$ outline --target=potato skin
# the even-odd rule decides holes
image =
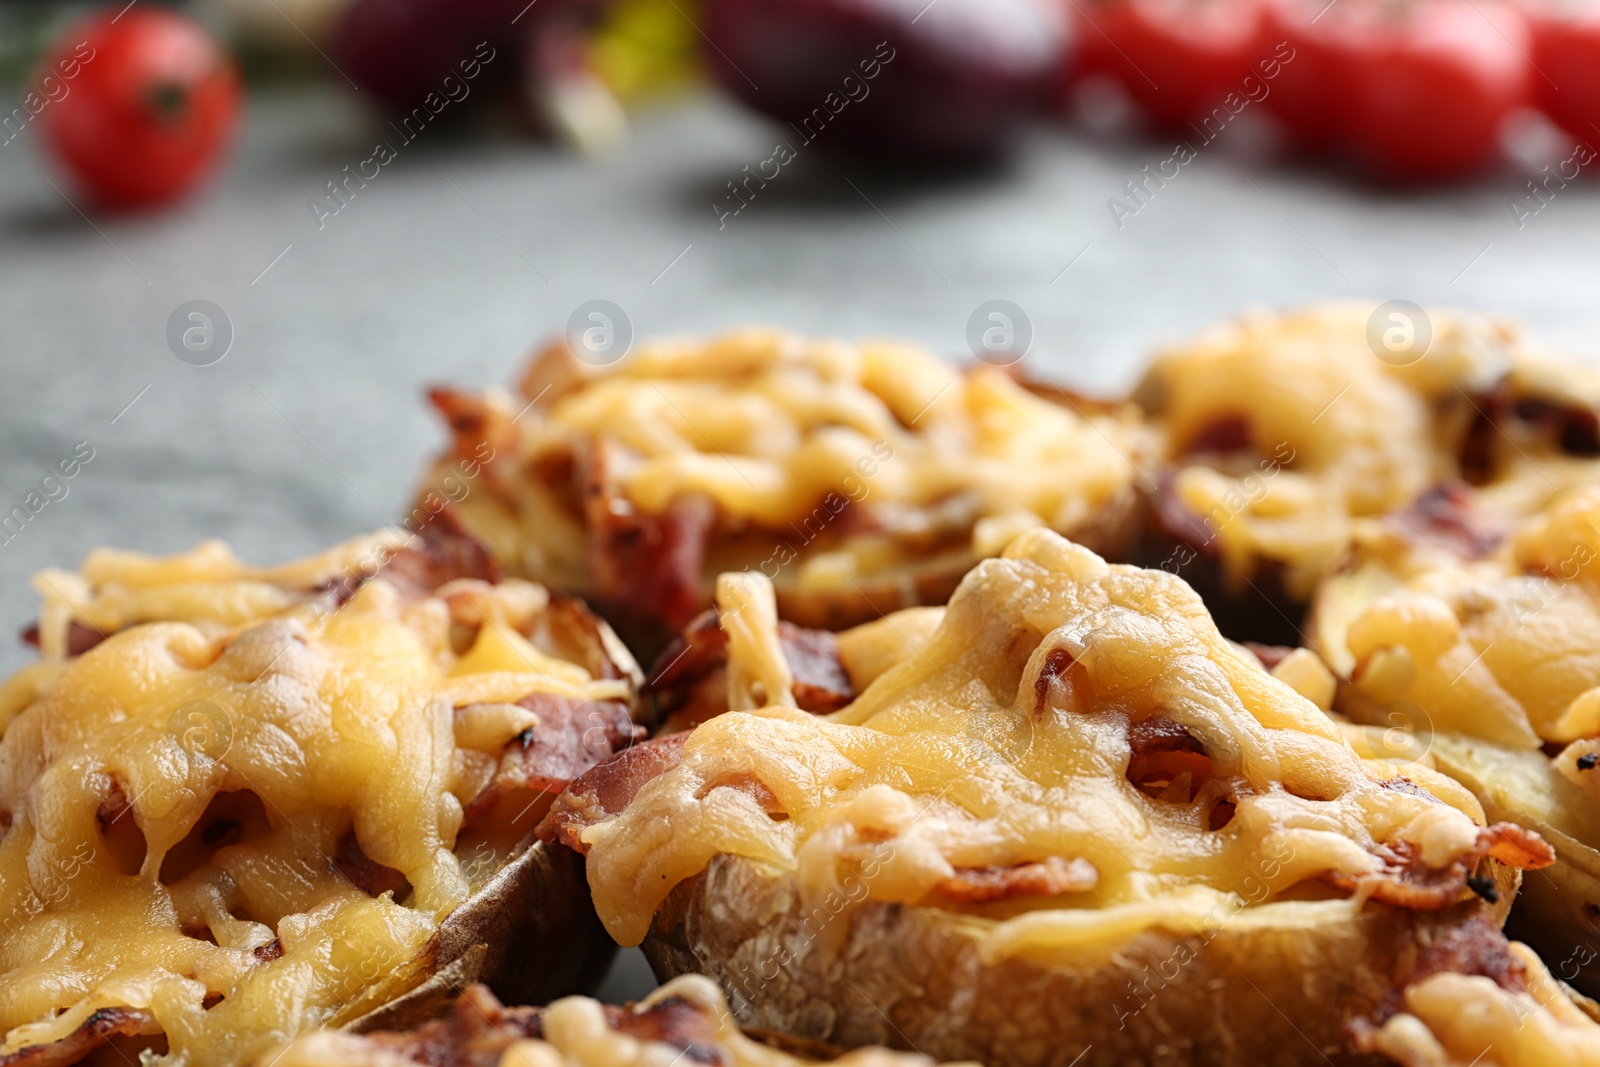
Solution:
[[[357,1032],[410,1029],[422,1022],[447,1015],[460,992],[474,982],[486,983],[505,1003],[543,1003],[560,996],[591,990],[603,976],[617,948],[596,917],[588,890],[583,858],[564,846],[536,841],[498,871],[464,904],[446,918],[425,950],[428,979],[416,988],[348,1023],[345,1028]]]
[[[1377,1062],[1350,1052],[1345,1022],[1376,1010],[1433,935],[1487,909],[1473,902],[1428,915],[1376,905],[1337,923],[1242,929],[1223,926],[1209,937],[1150,930],[1077,966],[1039,964],[1016,958],[985,965],[978,956],[980,922],[934,908],[867,902],[854,912],[841,955],[829,960],[804,921],[791,876],[772,867],[723,854],[698,876],[678,885],[659,911],[643,948],[661,979],[694,971],[712,976],[725,987],[742,1023],[848,1046],[876,1044],[915,1049],[937,1060],[976,1060],[990,1067],[1053,1067],[1162,1064],[1273,1065]],[[1495,871],[1508,904],[1516,872]]]

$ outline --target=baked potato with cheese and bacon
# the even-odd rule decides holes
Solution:
[[[1020,529],[1046,525],[1105,551],[1122,553],[1133,534],[1138,468],[1148,448],[1130,406],[1092,402],[1060,389],[1030,388],[1003,369],[982,365],[960,371],[909,345],[810,340],[767,329],[747,329],[700,342],[651,342],[614,366],[593,366],[559,341],[536,355],[514,394],[434,389],[430,397],[450,426],[455,441],[425,482],[425,492],[448,495],[465,523],[512,573],[582,596],[615,623],[637,652],[653,653],[710,603],[716,574],[745,569],[774,579],[782,617],[801,625],[838,630],[908,605],[942,603],[975,560],[996,553]]]
[[[280,568],[250,568],[215,543],[166,559],[97,550],[78,573],[46,572],[38,581],[47,598],[35,636],[43,655],[0,689],[0,1065],[36,1067],[142,1055],[146,1064],[247,1064],[288,1037],[319,1026],[406,1025],[437,1011],[464,985],[479,979],[520,1000],[570,992],[595,979],[613,950],[592,914],[579,856],[530,836],[556,793],[577,774],[644,735],[633,719],[639,670],[612,633],[580,605],[523,580],[503,579],[483,549],[443,519],[412,533],[387,531]]]
[[[1143,562],[1179,573],[1199,589],[1230,637],[1298,645],[1300,620],[1319,583],[1344,568],[1369,529],[1410,511],[1412,521],[1426,520],[1441,496],[1475,485],[1495,515],[1525,514],[1545,502],[1558,484],[1532,468],[1562,467],[1564,479],[1595,476],[1600,443],[1582,429],[1595,419],[1574,364],[1535,350],[1510,324],[1435,308],[1415,348],[1391,353],[1371,338],[1371,305],[1346,303],[1247,315],[1159,353],[1134,394],[1159,435],[1164,472],[1149,500]]]
[[[1308,629],[1313,643],[1343,678],[1336,705],[1355,721],[1414,732],[1437,766],[1470,787],[1494,818],[1510,820],[1535,830],[1557,847],[1558,864],[1528,880],[1513,917],[1512,929],[1541,952],[1557,975],[1589,994],[1600,988],[1600,769],[1600,525],[1600,487],[1568,491],[1535,516],[1514,525],[1488,556],[1474,559],[1400,537],[1369,543],[1359,566],[1324,583],[1316,599]]]
[[[1355,1032],[1384,1026],[1401,1008],[1395,984],[1443,969],[1516,989],[1521,976],[1498,926],[1521,871],[1549,865],[1550,849],[1536,834],[1487,820],[1468,791],[1425,767],[1362,759],[1323,712],[1219,634],[1196,594],[1172,574],[1114,565],[1048,531],[1033,530],[973,569],[931,627],[870,643],[861,693],[828,716],[798,709],[773,594],[753,575],[732,576],[719,606],[731,707],[693,729],[640,744],[579,777],[557,801],[539,833],[584,852],[598,914],[621,944],[641,943],[660,977],[702,971],[725,987],[742,1022],[847,1045],[885,1044],[998,1067],[1139,1062],[1288,1064],[1355,1055]]]

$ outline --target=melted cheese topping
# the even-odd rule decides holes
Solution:
[[[568,997],[554,1002],[542,1011],[543,1038],[517,1041],[501,1054],[498,1067],[670,1067],[686,1058],[685,1051],[674,1043],[641,1039],[612,1029],[607,1022],[605,1007],[586,997]],[[697,1042],[696,1062],[705,1063],[714,1054],[720,1067],[796,1067],[813,1062],[751,1040],[741,1032],[722,993],[713,981],[701,975],[685,975],[666,983],[629,1010],[642,1015],[666,1001],[689,1005],[714,1026],[712,1042]],[[323,1032],[299,1038],[270,1060],[277,1067],[408,1067],[416,1061],[384,1049],[366,1038],[332,1032]],[[926,1057],[874,1047],[854,1050],[830,1062],[838,1067],[925,1067],[931,1062]]]
[[[147,1033],[165,1033],[170,1052],[154,1063],[237,1065],[301,1030],[352,1018],[424,979],[418,951],[499,863],[465,864],[454,854],[464,807],[492,778],[506,743],[539,721],[535,713],[509,705],[538,692],[586,700],[629,699],[625,682],[591,680],[583,669],[542,652],[520,633],[544,607],[545,592],[526,583],[456,582],[434,597],[404,597],[383,577],[365,582],[344,607],[333,611],[288,593],[337,574],[384,535],[302,563],[264,572],[244,567],[214,544],[167,560],[96,552],[82,577],[51,573],[42,582],[82,617],[108,630],[171,608],[183,620],[123,628],[77,659],[57,659],[25,671],[3,690],[12,717],[0,743],[0,911],[7,929],[0,941],[0,1055],[67,1037],[100,1008],[131,1009]],[[401,875],[411,890],[369,896],[340,871],[349,835],[366,859]],[[452,604],[464,599],[476,606],[482,626],[464,654],[452,645]]]
[[[1600,1027],[1571,1001],[1533,952],[1524,945],[1513,943],[1510,951],[1526,968],[1528,992],[1509,992],[1486,977],[1439,973],[1406,988],[1403,997],[1404,1011],[1388,1020],[1375,1037],[1375,1050],[1408,1067],[1587,1067],[1600,1064]]]
[[[77,573],[51,568],[36,575],[32,584],[41,597],[40,648],[44,660],[58,660],[67,654],[68,627],[73,620],[107,634],[144,621],[185,621],[211,633],[289,610],[319,586],[345,576],[372,577],[389,555],[405,544],[409,536],[401,530],[388,530],[350,540],[314,556],[271,567],[254,567],[238,559],[224,542],[208,541],[177,557],[157,557],[105,547],[91,550]]]
[[[690,735],[679,766],[646,784],[624,813],[583,830],[597,910],[620,943],[638,943],[667,892],[720,854],[746,857],[794,874],[807,905],[831,896],[956,908],[931,891],[959,869],[1002,868],[1056,858],[1089,860],[1099,875],[1093,890],[974,909],[990,957],[1071,953],[1154,926],[1193,931],[1301,907],[1352,915],[1360,901],[1279,902],[1286,890],[1329,871],[1359,876],[1377,869],[1372,846],[1404,840],[1420,846],[1426,863],[1440,867],[1470,847],[1483,812],[1463,790],[1449,793],[1448,804],[1377,785],[1395,774],[1391,765],[1360,760],[1327,716],[1221,637],[1189,586],[1162,572],[1113,565],[1050,532],[1033,530],[968,575],[935,630],[839,713],[821,718],[780,706],[716,717]],[[1203,746],[1212,770],[1198,780],[1186,774],[1157,796],[1130,783],[1130,723],[1169,718]],[[783,817],[773,818],[744,784],[754,778],[774,796]],[[1237,806],[1217,830],[1212,818],[1223,801]]]
[[[496,392],[487,396],[496,454],[485,493],[469,492],[457,505],[462,516],[502,557],[533,577],[572,584],[582,581],[584,525],[561,500],[563,488],[526,475],[551,457],[590,453],[596,441],[607,442],[613,475],[627,505],[657,515],[687,495],[704,495],[716,503],[722,530],[739,535],[743,561],[722,560],[722,569],[755,568],[781,544],[769,575],[811,546],[847,503],[870,512],[875,533],[810,552],[795,574],[801,585],[843,586],[854,577],[929,551],[962,548],[973,557],[994,554],[1015,532],[1033,525],[1076,531],[1130,491],[1145,445],[1133,413],[1083,415],[1029,393],[1005,372],[984,366],[961,372],[913,347],[888,343],[852,345],[751,328],[702,342],[654,342],[612,368],[582,368],[564,349],[548,352],[530,370],[524,390],[533,407],[512,420],[527,404]],[[540,401],[553,379],[570,381]]]
[[[1461,732],[1522,749],[1600,736],[1600,489],[1586,489],[1560,498],[1544,513],[1524,523],[1493,559],[1473,566],[1442,563],[1421,570],[1365,604],[1340,612],[1350,620],[1345,633],[1325,627],[1323,639],[1348,651],[1354,695],[1374,708],[1401,702],[1423,709],[1433,728]],[[1355,596],[1356,590],[1335,588],[1328,597]]]
[[[1201,521],[1228,574],[1241,584],[1261,556],[1285,564],[1287,588],[1297,597],[1309,597],[1314,582],[1343,561],[1357,520],[1405,507],[1425,488],[1456,477],[1455,449],[1473,409],[1464,394],[1487,388],[1505,371],[1510,338],[1505,329],[1443,313],[1433,314],[1433,344],[1418,361],[1399,367],[1376,357],[1367,342],[1367,306],[1329,305],[1286,314],[1247,317],[1158,355],[1139,393],[1163,426],[1169,460],[1177,464],[1172,487],[1179,501]],[[1230,420],[1247,435],[1247,445],[1220,468],[1184,461]]]

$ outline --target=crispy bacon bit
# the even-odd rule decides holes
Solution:
[[[274,938],[273,940],[254,949],[252,955],[260,962],[267,963],[281,958],[284,953],[280,939]]]
[[[1478,507],[1471,487],[1461,484],[1440,485],[1423,492],[1411,505],[1389,517],[1388,524],[1408,540],[1426,540],[1449,547],[1464,559],[1480,559],[1490,554],[1506,535],[1505,523]]]
[[[1289,646],[1281,645],[1271,645],[1250,641],[1242,642],[1257,658],[1265,669],[1270,672],[1286,659],[1295,649]]]
[[[853,701],[856,694],[840,657],[836,636],[828,631],[802,628],[780,621],[779,636],[782,650],[793,677],[792,694],[802,710],[823,714],[838,710]]]
[[[456,1000],[451,1016],[424,1023],[410,1031],[377,1031],[366,1038],[385,1051],[431,1067],[497,1067],[505,1050],[518,1040],[543,1038],[542,1009],[531,1007],[504,1007],[484,985],[471,985]]]
[[[108,636],[97,629],[77,620],[71,620],[68,627],[66,649],[68,655],[74,657],[82,655],[98,645]],[[38,649],[41,643],[41,637],[38,624],[34,623],[24,629],[21,636],[24,643]]]
[[[524,739],[520,764],[514,771],[517,784],[536,790],[556,792],[566,788],[573,779],[644,738],[647,731],[632,721],[628,706],[620,701],[582,701],[550,694],[536,693],[525,698],[518,704],[535,712],[541,720]]]
[[[1480,860],[1487,856],[1519,869],[1536,869],[1548,866],[1555,860],[1553,849],[1538,835],[1514,824],[1498,823],[1480,830],[1473,848],[1443,868],[1432,868],[1422,862],[1420,846],[1405,840],[1374,847],[1372,851],[1384,864],[1379,871],[1353,876],[1336,872],[1326,872],[1321,880],[1338,889],[1415,911],[1437,911],[1459,903],[1467,892],[1476,890],[1470,883]]]
[[[407,592],[420,596],[427,595],[448,582],[460,579],[477,579],[493,584],[502,580],[502,570],[487,547],[469,532],[453,509],[446,507],[412,528],[417,537],[392,556],[380,571],[380,575]]]
[[[636,744],[576,778],[557,799],[537,830],[539,838],[547,842],[558,841],[580,853],[586,853],[588,847],[579,839],[583,829],[623,812],[645,784],[674,767],[680,762],[688,734],[673,734]]]
[[[1237,801],[1225,798],[1218,801],[1211,809],[1207,816],[1207,828],[1212,831],[1218,831],[1226,827],[1232,820],[1237,810]]]
[[[721,628],[717,610],[713,608],[699,614],[685,626],[678,637],[663,651],[650,671],[642,692],[658,695],[658,704],[678,692],[692,687],[723,667],[727,659],[728,636]]]
[[[1527,399],[1516,404],[1515,411],[1517,418],[1551,434],[1563,452],[1569,455],[1584,457],[1600,456],[1600,419],[1592,408],[1554,402],[1542,399]]]
[[[671,719],[673,728],[688,728],[727,710],[724,668],[727,661],[728,635],[721,629],[715,608],[697,615],[660,656],[642,691],[653,698],[658,722]],[[840,658],[836,636],[829,631],[808,629],[780,621],[778,628],[779,642],[794,681],[791,690],[798,708],[817,714],[828,714],[850,703],[857,695]]]
[[[512,451],[513,439],[516,431],[510,416],[492,406],[480,396],[444,387],[436,387],[427,391],[428,400],[449,426],[452,436],[452,451],[455,458],[463,463],[476,464],[484,459],[483,447],[486,443],[491,450],[489,457]]]
[[[1482,394],[1466,397],[1475,410],[1458,450],[1458,464],[1462,479],[1471,485],[1481,485],[1489,481],[1494,474],[1499,443],[1503,439],[1500,427],[1512,405],[1509,380],[1503,377],[1492,388]]]
[[[497,1067],[506,1049],[519,1040],[543,1038],[542,1009],[534,1007],[505,1007],[482,985],[472,985],[461,994],[450,1017],[427,1022],[410,1031],[371,1033],[366,1038],[386,1051],[427,1067]],[[727,1067],[731,1060],[718,1043],[717,1021],[702,1007],[681,997],[667,997],[648,1007],[603,1007],[606,1023],[612,1031],[642,1041],[662,1043],[678,1051],[678,1059],[711,1067]]]
[[[115,1037],[148,1035],[158,1032],[152,1019],[146,1013],[124,1008],[101,1008],[93,1013],[67,1037],[49,1044],[27,1046],[16,1052],[0,1058],[0,1067],[65,1067],[82,1062],[95,1050],[105,1046]]]
[[[1350,1033],[1359,1049],[1371,1053],[1377,1032],[1390,1018],[1404,1010],[1404,995],[1408,988],[1436,974],[1447,973],[1486,977],[1508,992],[1525,992],[1527,988],[1525,967],[1510,953],[1507,939],[1498,927],[1486,917],[1479,915],[1450,926],[1425,942],[1370,1016],[1350,1023]]]
[[[1035,682],[1035,702],[1033,713],[1036,717],[1043,715],[1049,706],[1051,693],[1060,678],[1076,661],[1074,655],[1067,649],[1057,646],[1047,653]]]
[[[95,814],[101,835],[116,866],[125,875],[134,875],[140,871],[147,853],[147,843],[134,811],[119,781],[108,777],[102,789],[103,798]]]
[[[974,869],[958,869],[954,875],[939,881],[933,892],[951,901],[962,904],[983,904],[997,901],[1085,892],[1094,888],[1098,881],[1098,871],[1089,861],[1081,858],[1051,857],[1045,860],[1008,867],[990,867]]]
[[[374,861],[364,853],[353,831],[347,831],[338,841],[332,865],[356,887],[371,897],[376,897],[385,892],[392,892],[397,900],[402,899],[412,888],[403,873]]]
[[[467,577],[497,584],[502,578],[502,572],[489,550],[468,531],[452,509],[444,508],[412,528],[413,538],[382,561],[376,573],[393,584],[406,596],[424,597],[451,581]],[[346,575],[327,582],[313,591],[329,600],[334,608],[342,608],[371,575]]]
[[[664,998],[642,1011],[606,1006],[607,1026],[618,1032],[642,1041],[663,1043],[680,1050],[686,1060],[705,1065],[720,1065],[729,1062],[727,1054],[719,1045],[716,1021],[703,1007],[683,997],[673,996]]]
[[[1180,455],[1185,457],[1206,454],[1223,455],[1245,451],[1251,447],[1253,440],[1252,426],[1249,416],[1241,413],[1221,415],[1202,427],[1181,451]]]
[[[1151,798],[1184,803],[1192,802],[1213,773],[1212,763],[1200,742],[1181,725],[1167,718],[1159,716],[1128,724],[1130,755],[1127,773],[1128,781]]]
[[[673,631],[682,627],[702,609],[705,599],[702,586],[706,542],[716,515],[712,501],[701,493],[678,496],[664,513],[654,514],[639,510],[617,489],[612,473],[614,447],[597,441],[592,446],[583,487],[584,511],[589,533],[587,567],[598,596],[629,612],[659,619]]]

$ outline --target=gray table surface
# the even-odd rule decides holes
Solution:
[[[712,207],[743,167],[769,157],[780,131],[717,100],[693,95],[639,115],[634,137],[598,163],[518,140],[426,131],[320,229],[306,202],[393,134],[349,96],[332,89],[269,92],[253,99],[241,148],[214,191],[171,214],[139,219],[86,218],[45,178],[32,129],[0,151],[0,512],[10,511],[81,440],[95,449],[93,461],[13,539],[0,545],[0,636],[15,632],[36,610],[28,575],[46,565],[72,566],[96,543],[167,552],[215,535],[253,561],[279,561],[396,519],[440,431],[419,399],[424,384],[444,380],[476,387],[509,381],[532,342],[559,329],[579,302],[604,297],[625,308],[639,335],[701,333],[751,321],[846,337],[898,335],[960,357],[974,306],[996,296],[1019,303],[1035,326],[1030,369],[1093,390],[1125,389],[1151,347],[1250,305],[1286,305],[1347,296],[1510,311],[1542,339],[1600,357],[1600,183],[1572,183],[1520,227],[1507,202],[1525,196],[1524,178],[1508,172],[1430,196],[1370,191],[1312,171],[1254,168],[1222,143],[1207,149],[1119,229],[1106,201],[1172,148],[1044,129],[1029,136],[1011,165],[952,181],[904,180],[804,153],[721,230]],[[175,359],[164,338],[169,314],[188,299],[213,300],[230,317],[236,338],[224,360],[202,368]],[[638,954],[626,954],[605,992],[633,994],[649,983]],[[26,662],[25,650],[0,638],[0,670]]]

